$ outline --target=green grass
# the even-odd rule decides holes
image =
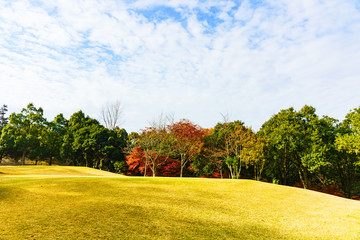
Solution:
[[[360,234],[360,202],[306,190],[247,180],[222,180],[218,179],[122,177],[93,169],[76,167],[28,167],[0,167],[0,231],[0,239],[357,239]]]

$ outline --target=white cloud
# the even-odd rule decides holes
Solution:
[[[45,1],[35,5],[30,1],[20,0],[11,3],[0,3],[0,100],[9,105],[10,111],[18,111],[30,101],[42,107],[50,118],[61,112],[68,116],[80,109],[93,117],[98,117],[102,105],[108,101],[122,98],[126,121],[124,127],[130,132],[147,126],[147,122],[163,112],[175,113],[178,118],[187,118],[205,127],[211,127],[222,118],[219,113],[231,113],[232,118],[241,120],[257,129],[273,114],[284,108],[292,106],[299,108],[305,104],[315,105],[320,113],[342,119],[350,109],[360,105],[360,97],[356,90],[360,88],[358,61],[360,57],[360,13],[352,1],[267,1],[265,5],[252,6],[245,0],[234,13],[232,1],[208,1],[200,3],[196,1],[137,1],[127,4],[117,1]],[[172,18],[154,22],[141,15],[136,9],[148,9],[163,5],[175,8],[183,18],[180,22]],[[214,26],[197,19],[195,8],[222,20]],[[218,13],[210,13],[211,5],[219,9]]]

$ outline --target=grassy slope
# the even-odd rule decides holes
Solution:
[[[10,176],[17,175],[15,176],[24,175],[38,175],[47,176],[45,175],[53,176],[57,176],[61,175],[66,176],[120,176],[117,174],[105,171],[101,171],[96,169],[84,167],[60,166],[62,167],[56,166],[2,166],[0,169],[0,176]]]
[[[50,167],[0,167],[0,212],[0,239],[356,239],[360,234],[360,202],[341,198],[316,192],[248,180],[190,179],[168,178],[152,178],[116,177],[63,177],[68,174],[72,176],[102,175],[107,173],[86,168]],[[18,177],[21,174],[40,174],[39,176],[33,175]],[[58,175],[53,177],[43,176],[54,173]]]

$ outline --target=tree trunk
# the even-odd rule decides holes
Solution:
[[[238,179],[240,178],[241,168],[242,168],[241,163],[241,159],[240,157],[239,163],[239,167],[238,170],[237,168],[238,172],[236,176],[237,180]]]
[[[258,172],[256,162],[254,165],[254,176],[255,180],[259,181],[258,178]]]
[[[299,176],[302,183],[304,189],[307,189],[308,187],[308,183],[307,178],[306,169],[303,168],[302,165],[300,157],[299,158],[296,154],[294,157],[296,160],[296,165],[298,169]]]
[[[26,148],[23,152],[21,159],[21,165],[25,165],[25,158],[27,150]]]
[[[260,181],[262,173],[265,163],[266,162],[262,161],[260,166],[257,166],[256,164],[256,180],[259,181]]]
[[[147,171],[148,160],[146,156],[144,171],[144,177],[146,177]]]
[[[97,169],[98,167],[101,171],[103,167],[103,160],[105,159],[101,159],[100,158],[99,163],[97,167]],[[100,166],[100,167],[99,168],[99,166]]]
[[[101,161],[98,157],[95,161],[95,165],[94,163],[93,168],[98,169],[99,169],[99,166]]]
[[[351,198],[352,194],[353,184],[353,178],[354,170],[351,163],[349,163],[350,159],[347,159],[347,164],[346,162],[345,166],[339,167],[338,168],[340,171],[340,177],[341,189],[343,192],[345,197],[347,198]]]
[[[5,150],[1,151],[0,158],[0,165],[4,156],[5,152],[5,151],[3,151]]]
[[[303,168],[303,171],[304,181],[306,185],[306,187],[307,189],[310,185],[310,183],[308,179],[307,170],[306,168]]]
[[[285,154],[283,164],[284,169],[283,178],[283,184],[286,185],[287,185],[287,170],[288,172],[287,165],[287,157],[286,144],[285,147]]]
[[[234,179],[234,176],[231,165],[228,164],[228,166],[230,173],[231,179]]]
[[[180,158],[181,160],[181,168],[180,177],[184,176],[183,175],[183,168],[185,167],[187,160],[186,162],[185,156],[181,154]]]
[[[157,166],[155,165],[154,165],[151,167],[150,168],[152,171],[152,177],[156,177],[156,170]]]
[[[183,175],[183,165],[181,163],[181,168],[180,177],[184,176]]]
[[[307,189],[307,184],[305,180],[302,175],[300,168],[298,171],[299,173],[300,179],[302,183],[304,189]]]

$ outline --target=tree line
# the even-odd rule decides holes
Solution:
[[[349,198],[360,193],[360,107],[350,111],[342,122],[327,116],[318,116],[314,107],[306,105],[298,111],[293,108],[284,109],[274,115],[262,125],[259,131],[255,132],[242,121],[222,121],[212,128],[204,128],[186,119],[175,122],[172,118],[162,116],[142,131],[129,133],[115,125],[119,110],[119,105],[101,113],[108,118],[104,126],[97,120],[86,115],[80,110],[67,119],[60,113],[50,122],[43,116],[43,109],[30,104],[19,113],[13,113],[6,117],[7,106],[0,107],[0,159],[7,158],[18,164],[25,164],[26,159],[45,162],[52,164],[86,166],[136,176],[197,176],[227,178],[248,178],[292,186],[297,185],[307,188],[322,190],[330,187]]]
[[[120,172],[125,165],[125,158],[123,150],[126,146],[127,140],[127,132],[123,129],[118,128],[112,129],[106,128],[100,124],[98,120],[90,118],[81,111],[75,112],[68,120],[61,114],[57,115],[51,122],[44,117],[42,108],[36,108],[32,103],[25,108],[19,113],[12,113],[6,120],[6,124],[1,126],[0,148],[1,152],[0,160],[6,156],[17,163],[25,164],[25,159],[35,160],[35,164],[39,161],[45,161],[50,165],[57,164],[92,167],[116,172]]]

